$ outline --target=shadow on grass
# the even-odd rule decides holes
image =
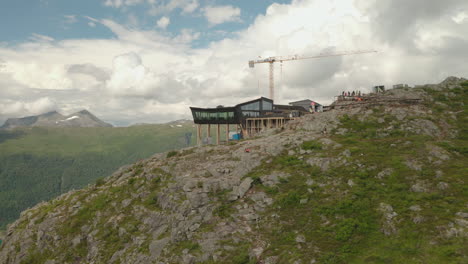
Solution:
[[[4,130],[0,129],[0,144],[8,140],[12,139],[16,139],[21,137],[25,134],[24,131],[20,131],[16,130],[17,131],[12,131]]]

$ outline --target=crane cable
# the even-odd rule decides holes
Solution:
[[[280,88],[283,88],[283,63],[281,60],[280,65]]]

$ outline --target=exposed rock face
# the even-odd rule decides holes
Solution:
[[[386,261],[378,256],[369,256],[369,252],[379,252],[378,246],[386,247],[408,237],[404,233],[413,230],[426,241],[425,254],[431,254],[433,247],[444,244],[457,245],[447,261],[456,263],[466,257],[466,252],[458,249],[460,238],[467,238],[468,218],[466,197],[461,196],[465,179],[458,175],[460,166],[467,159],[458,153],[464,150],[452,145],[450,138],[458,133],[455,127],[443,128],[436,118],[431,118],[431,109],[423,104],[411,106],[392,106],[377,108],[360,107],[310,115],[289,123],[284,130],[265,132],[263,137],[227,145],[187,148],[170,157],[164,153],[122,168],[99,184],[65,194],[52,201],[42,203],[22,213],[20,219],[8,228],[0,253],[0,263],[26,263],[33,259],[48,263],[249,263],[310,263]],[[387,92],[393,98],[432,98],[421,88],[415,92],[399,90]],[[429,257],[413,255],[414,260],[424,262]],[[361,255],[361,244],[372,248]],[[446,140],[447,148],[436,141],[441,138]],[[398,263],[404,261],[398,257],[388,261]],[[380,244],[376,239],[389,242]],[[374,240],[366,240],[368,235]]]
[[[459,87],[460,87],[461,83],[465,82],[468,80],[464,78],[460,78],[453,76],[449,76],[451,77],[448,77],[443,81],[439,84],[437,85],[432,84],[426,85],[428,87],[435,90],[452,89]]]
[[[6,121],[0,128],[7,129],[12,129],[18,127],[30,127],[34,126],[51,127],[111,127],[113,126],[102,121],[85,109],[67,116],[64,116],[59,113],[55,111],[50,112],[36,116],[32,116],[20,118],[11,118]]]
[[[394,208],[390,205],[385,203],[380,203],[379,207],[379,211],[382,213],[383,219],[382,232],[386,235],[390,235],[395,234],[397,233],[396,224],[396,217],[399,215],[392,209]]]
[[[421,193],[428,192],[429,190],[427,185],[424,181],[418,180],[415,184],[411,186],[411,191]]]
[[[1,128],[7,128],[24,127],[33,126],[36,124],[41,124],[45,126],[50,125],[54,125],[56,120],[60,120],[65,118],[66,117],[55,111],[52,111],[47,113],[36,116],[32,116],[20,118],[11,118],[7,120]]]

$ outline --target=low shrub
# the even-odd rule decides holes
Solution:
[[[178,152],[176,151],[169,151],[167,154],[167,158],[170,158],[178,155]]]
[[[312,140],[310,141],[305,141],[301,146],[302,149],[305,150],[321,150],[322,148],[322,144],[319,142]]]

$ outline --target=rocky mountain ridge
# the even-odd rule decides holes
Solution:
[[[31,116],[20,118],[11,118],[6,121],[0,128],[3,129],[12,129],[18,127],[32,127],[36,126],[47,127],[112,127],[112,125],[104,122],[95,116],[87,110],[82,110],[75,113],[65,116],[55,111],[50,112],[35,116]]]
[[[120,169],[111,176],[85,189],[70,192],[52,201],[43,203],[23,212],[19,220],[9,227],[0,254],[0,263],[297,263],[467,263],[468,203],[466,194],[467,126],[468,84],[465,79],[449,78],[440,85],[391,90],[380,96],[396,99],[390,104],[354,105],[318,114],[309,115],[289,123],[284,130],[268,130],[259,137],[226,145],[195,147],[161,154]],[[407,98],[420,98],[420,102],[412,104],[405,103]]]

